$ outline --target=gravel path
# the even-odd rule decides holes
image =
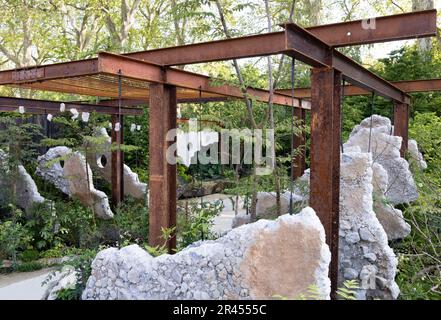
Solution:
[[[0,300],[40,300],[43,296],[45,291],[45,287],[42,287],[42,283],[50,273],[53,270],[50,268],[40,270],[31,272],[24,272],[14,273],[6,275],[0,275]]]

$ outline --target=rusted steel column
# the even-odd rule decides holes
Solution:
[[[112,195],[111,199],[113,207],[117,207],[124,199],[124,177],[123,173],[124,157],[124,153],[120,150],[114,150],[111,154],[111,173]],[[112,144],[124,144],[123,116],[115,115],[111,115],[112,129],[111,138]],[[118,122],[120,123],[120,130],[115,132],[115,127]]]
[[[176,226],[176,165],[169,164],[166,158],[167,150],[174,141],[166,141],[166,135],[168,131],[177,127],[177,108],[176,87],[160,84],[150,84],[149,111],[149,209],[149,242],[150,246],[161,246],[165,243],[162,237],[162,228],[170,228]],[[168,242],[167,246],[170,253],[176,247],[176,239],[174,235]]]
[[[297,150],[297,149],[302,148],[296,152],[298,154],[294,158],[292,164],[293,166],[292,171],[292,175],[293,173],[292,179],[296,179],[302,176],[306,168],[306,145],[305,147],[306,139],[306,134],[304,129],[301,134],[297,135],[293,134],[293,148]],[[304,109],[294,108],[294,115],[297,120],[301,120],[303,125],[305,125],[306,115],[306,110]]]
[[[408,133],[409,111],[409,105],[397,102],[394,102],[394,136],[401,136],[403,139],[400,151],[402,157],[404,157],[408,149]]]
[[[331,284],[331,297],[335,299],[335,293],[337,288],[338,274],[339,210],[340,180],[340,151],[341,129],[341,86],[342,78],[341,73],[332,68],[317,68],[312,70],[311,131],[311,145],[310,156],[311,162],[310,171],[310,205],[316,212],[324,227],[326,235],[326,241],[330,248],[331,254],[330,274]]]

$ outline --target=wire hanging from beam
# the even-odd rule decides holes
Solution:
[[[295,86],[295,60],[294,56],[291,60],[291,100],[292,98],[291,105],[291,135],[291,148],[290,153],[291,167],[290,180],[289,178],[290,183],[289,187],[290,187],[289,214],[292,215],[293,213],[293,191],[294,161],[294,119],[295,115],[294,108],[295,100],[294,96]]]

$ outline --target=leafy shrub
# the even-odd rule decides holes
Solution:
[[[25,262],[20,264],[15,267],[15,271],[22,272],[29,272],[39,270],[43,268],[44,266],[44,265],[36,261],[32,261],[28,262]]]
[[[39,257],[39,253],[37,250],[33,249],[27,249],[21,253],[20,257],[23,262],[29,262],[37,260]]]
[[[0,251],[8,258],[12,258],[14,265],[17,265],[17,254],[19,250],[23,250],[30,244],[31,238],[28,231],[24,226],[17,222],[13,221],[5,221],[0,224]]]
[[[115,216],[112,223],[116,226],[120,241],[128,243],[140,243],[147,242],[148,238],[148,220],[149,222],[148,208],[144,203],[136,202],[133,198],[129,198],[115,210]]]

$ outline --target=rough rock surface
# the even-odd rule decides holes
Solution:
[[[387,172],[388,176],[388,186],[386,192],[387,199],[394,205],[404,203],[409,203],[417,199],[418,193],[412,175],[410,171],[408,162],[400,156],[400,149],[402,141],[401,137],[391,135],[393,128],[389,119],[378,115],[373,115],[372,120],[371,146],[370,151],[372,155],[373,162],[381,164]],[[350,136],[348,141],[345,143],[344,148],[356,147],[359,146],[362,152],[369,152],[369,143],[371,119],[367,118],[362,121],[359,125],[355,127]]]
[[[411,159],[411,161],[415,161],[415,162],[419,168],[423,170],[427,169],[427,164],[418,148],[417,142],[414,140],[409,140],[408,143],[408,149]]]
[[[78,152],[74,152],[67,157],[64,166],[64,177],[69,181],[69,189],[72,196],[84,204],[93,207],[95,213],[99,218],[106,219],[113,218],[113,213],[110,208],[108,197],[105,193],[96,189],[93,184],[92,172],[90,166],[86,166],[85,156]]]
[[[330,253],[325,241],[324,230],[319,220],[311,208],[305,208],[299,215],[283,215],[274,221],[263,220],[237,228],[215,241],[201,241],[174,255],[164,255],[154,258],[135,244],[121,249],[111,248],[101,251],[92,263],[92,272],[82,296],[83,299],[270,299],[277,295],[295,297],[303,293],[312,285],[316,286],[323,298],[329,298],[330,286],[328,275],[328,267],[330,260]]]
[[[42,203],[46,201],[39,193],[35,182],[22,165],[18,165],[18,176],[16,179],[17,193],[17,205],[21,208],[28,212],[35,203]],[[8,196],[4,193],[8,188],[3,184],[7,183],[2,179],[4,179],[0,173],[0,203],[6,200]],[[6,168],[3,163],[3,161],[6,161],[7,157],[6,153],[2,150],[0,150],[0,170],[4,171]]]
[[[402,239],[408,236],[411,232],[411,228],[404,218],[401,210],[396,209],[390,204],[389,204],[385,194],[387,190],[388,182],[388,175],[386,170],[380,165],[378,163],[374,163],[372,167],[373,171],[373,177],[372,181],[374,193],[374,211],[376,214],[388,237],[388,241]]]
[[[111,183],[111,174],[112,170],[111,165],[111,139],[105,128],[100,128],[95,130],[95,136],[104,138],[103,143],[99,145],[91,146],[92,151],[87,156],[92,168],[100,173],[107,182]],[[138,175],[130,169],[130,167],[124,164],[123,170],[124,176],[124,193],[131,196],[136,199],[146,199],[147,185],[148,184],[140,182]]]
[[[45,155],[38,157],[38,164],[36,173],[48,181],[54,184],[54,186],[64,193],[78,200],[85,205],[92,206],[96,215],[101,218],[106,219],[112,218],[113,214],[110,208],[108,197],[105,193],[96,189],[93,184],[92,173],[90,166],[86,166],[85,157],[78,152],[73,152],[67,147],[61,146],[49,149]],[[56,159],[62,159],[59,161]]]
[[[54,274],[50,274],[50,278],[47,279],[48,281],[45,292],[41,300],[56,300],[59,291],[63,289],[69,289],[73,288],[76,284],[77,280],[77,274],[75,270],[72,266],[67,265],[59,272],[55,272]]]
[[[373,209],[372,160],[370,153],[359,153],[358,147],[351,150],[347,150],[342,154],[341,167],[340,219],[340,239],[339,248],[340,262],[339,281],[340,285],[346,280],[358,279],[361,288],[358,292],[358,299],[364,299],[378,298],[383,299],[396,299],[399,293],[399,289],[395,281],[397,260],[392,250],[388,245],[388,238]]]
[[[67,147],[63,146],[59,146],[51,148],[43,155],[37,158],[37,165],[36,174],[53,184],[54,186],[62,192],[68,195],[72,195],[69,188],[69,181],[65,178],[63,166],[67,155],[71,153],[71,149]],[[59,161],[55,159],[63,159]]]

